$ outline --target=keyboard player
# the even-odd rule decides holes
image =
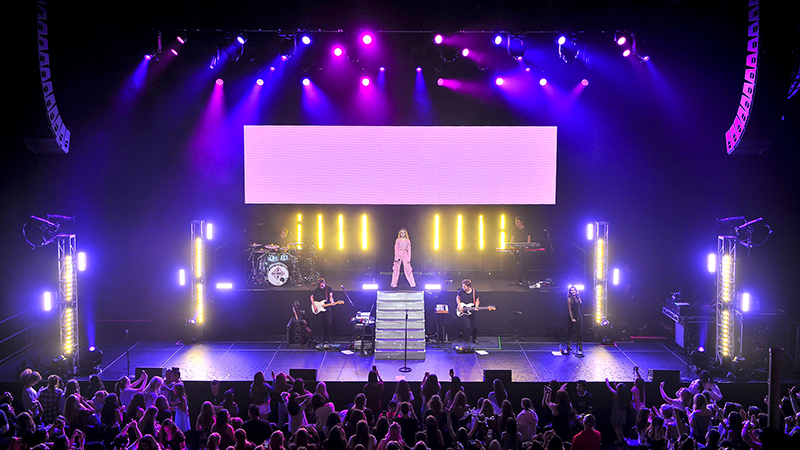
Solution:
[[[509,236],[509,242],[527,243],[531,243],[531,236],[529,231],[525,226],[523,219],[518,215],[515,219],[515,229],[511,231],[514,233]],[[517,284],[523,286],[525,276],[527,269],[527,263],[524,251],[515,252],[515,260],[517,272]]]

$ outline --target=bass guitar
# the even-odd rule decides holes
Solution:
[[[313,314],[320,314],[318,313],[326,312],[326,308],[333,306],[338,305],[344,304],[344,301],[325,302],[325,301],[316,301],[312,302],[314,306],[312,309]]]
[[[457,316],[460,317],[470,315],[475,311],[483,310],[494,311],[496,310],[496,307],[493,305],[482,307],[475,306],[474,303],[462,303],[462,308],[457,308],[456,311]]]

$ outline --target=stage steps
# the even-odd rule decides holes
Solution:
[[[376,305],[375,359],[394,360],[404,360],[405,329],[406,323],[406,311],[408,311],[408,351],[407,356],[409,360],[425,360],[425,326],[424,291],[393,290],[389,291],[378,291]]]

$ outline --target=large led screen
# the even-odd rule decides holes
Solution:
[[[471,204],[555,204],[557,127],[437,126],[305,126],[244,126],[245,202],[249,204],[390,204],[426,205]]]

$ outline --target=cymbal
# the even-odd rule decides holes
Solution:
[[[245,247],[248,248],[257,248],[262,247],[262,244],[256,243],[252,243],[254,244],[249,244]]]

